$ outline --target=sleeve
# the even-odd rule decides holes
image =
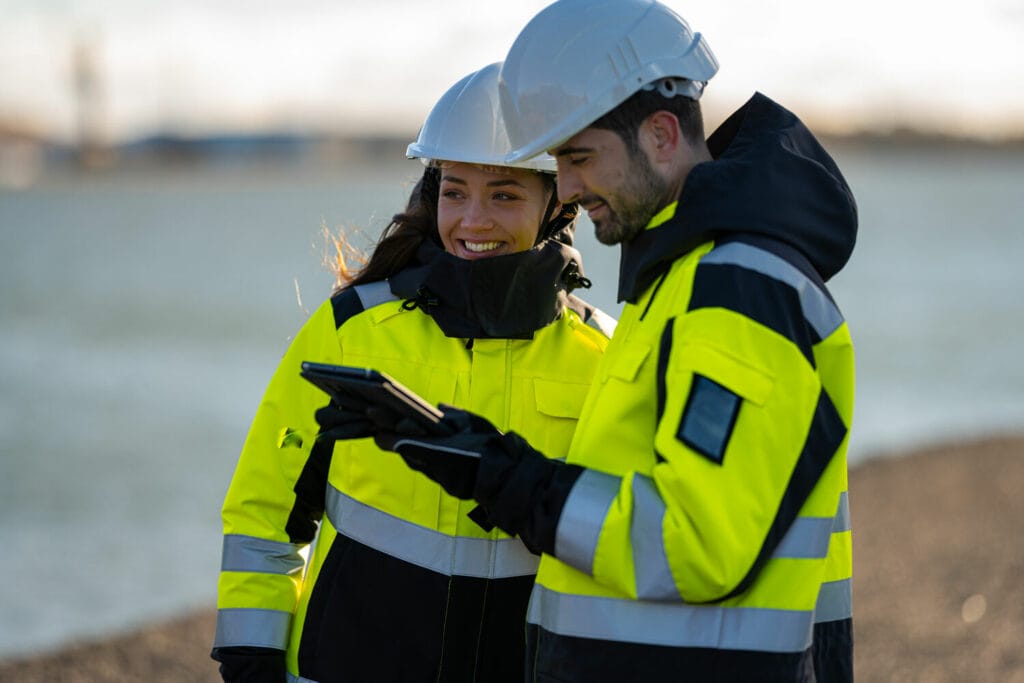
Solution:
[[[268,386],[251,425],[222,508],[223,536],[222,564],[218,585],[218,614],[214,648],[266,648],[286,650],[292,613],[296,605],[305,561],[301,552],[313,539],[324,508],[324,492],[332,447],[315,445],[317,427],[313,412],[328,402],[328,396],[298,375],[303,360],[340,364],[342,357],[332,301],[316,310],[291,343]]]
[[[633,472],[621,478],[587,469],[574,484],[561,512],[555,538],[555,556],[612,588],[640,599],[679,600],[696,603],[720,601],[745,590],[772,556],[846,435],[846,427],[822,386],[815,366],[814,347],[842,319],[827,293],[782,259],[748,245],[736,244],[710,252],[697,266],[687,309],[666,322],[660,342],[657,366],[657,423],[653,447],[656,463],[649,475]],[[813,533],[787,542],[785,552],[801,557],[800,543],[821,543]]]

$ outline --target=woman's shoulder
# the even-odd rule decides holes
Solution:
[[[391,292],[387,279],[346,287],[335,293],[329,300],[334,317],[336,327],[339,328],[350,319],[374,307],[400,299]]]
[[[574,315],[588,327],[594,330],[607,339],[611,338],[617,324],[617,319],[597,307],[574,295],[569,294],[566,307],[570,315]]]

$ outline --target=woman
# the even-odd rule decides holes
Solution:
[[[326,396],[298,376],[302,360],[370,367],[386,372],[431,402],[458,405],[484,415],[500,428],[513,429],[554,453],[567,450],[592,373],[611,333],[595,323],[607,318],[568,293],[586,282],[579,269],[580,256],[570,245],[577,208],[558,205],[551,157],[507,167],[508,142],[497,108],[497,63],[460,80],[435,106],[407,154],[428,164],[406,207],[387,228],[367,264],[312,315],[292,343],[267,389],[245,444],[223,508],[225,534],[214,652],[225,680],[356,681],[522,681],[525,610],[538,560],[516,539],[473,523],[472,509],[365,438],[337,442],[317,436],[317,419],[331,420]],[[336,429],[361,430],[361,424],[334,424]],[[298,553],[313,543],[308,564]]]

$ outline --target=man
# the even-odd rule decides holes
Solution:
[[[502,109],[513,145],[510,161],[550,151],[558,161],[559,199],[586,207],[602,243],[621,245],[619,299],[628,302],[599,369],[565,462],[547,460],[515,433],[501,434],[480,417],[452,408],[444,410],[451,437],[424,437],[380,414],[377,441],[460,497],[476,499],[488,522],[519,536],[542,557],[528,616],[528,681],[827,681],[852,679],[851,571],[846,452],[853,405],[853,351],[848,329],[824,283],[848,261],[856,236],[856,209],[852,195],[832,159],[794,115],[758,93],[704,142],[698,98],[719,66],[703,38],[668,8],[650,0],[560,0],[542,11],[521,32],[501,69]]]

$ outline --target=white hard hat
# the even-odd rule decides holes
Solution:
[[[701,34],[692,32],[688,24],[672,10],[653,0],[559,0],[538,13],[519,34],[502,65],[499,82],[501,106],[512,149],[507,160],[515,163],[561,144],[642,89],[660,81],[663,94],[678,93],[698,100],[705,84],[717,71],[718,63]]]
[[[555,159],[546,154],[533,158],[511,162],[506,159],[511,149],[499,106],[497,81],[501,63],[497,62],[466,76],[448,90],[438,101],[427,116],[416,140],[407,147],[407,158],[419,158],[426,164],[442,162],[459,162],[521,168],[544,172],[554,173],[556,169]]]

